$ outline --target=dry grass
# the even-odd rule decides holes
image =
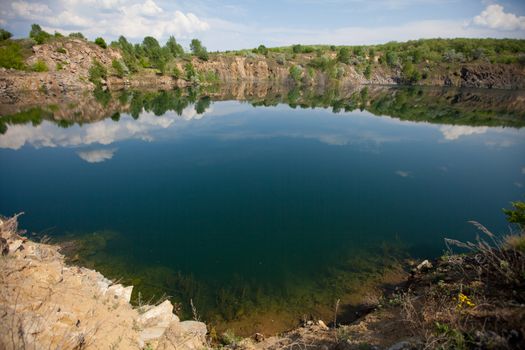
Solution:
[[[523,232],[501,238],[497,237],[479,223],[472,222],[483,235],[477,237],[475,243],[446,239],[446,243],[449,248],[449,255],[443,257],[436,268],[420,278],[413,288],[403,295],[402,302],[404,320],[409,324],[415,335],[422,339],[427,349],[441,348],[446,349],[492,348],[499,349],[525,348],[525,267],[524,236]],[[452,246],[467,250],[467,254],[453,254]]]

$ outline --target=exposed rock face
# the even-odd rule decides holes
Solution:
[[[132,288],[113,283],[94,270],[65,265],[63,257],[55,246],[32,242],[17,234],[15,218],[0,221],[0,239],[4,247],[8,247],[8,253],[0,257],[0,349],[7,349],[58,349],[107,349],[111,348],[128,349],[140,349],[148,344],[155,347],[160,344],[164,350],[183,349],[206,349],[206,325],[200,322],[188,321],[180,322],[178,317],[173,314],[173,305],[167,300],[156,306],[145,306],[142,314],[129,303]]]
[[[157,75],[152,69],[123,78],[111,75],[111,65],[113,60],[122,58],[119,50],[111,48],[103,49],[92,43],[77,39],[64,39],[33,47],[33,54],[27,60],[26,64],[31,65],[39,61],[44,61],[50,72],[37,73],[0,69],[0,97],[10,96],[21,90],[46,90],[63,92],[74,89],[83,89],[92,90],[96,87],[88,80],[89,69],[95,59],[105,66],[110,73],[105,83],[109,88],[116,89],[129,87],[138,88],[154,86],[163,89],[188,86],[191,82],[181,79],[175,79],[167,75]],[[211,73],[221,82],[256,82],[267,81],[289,84],[294,83],[289,74],[290,68],[294,65],[299,65],[303,70],[301,84],[326,86],[331,80],[327,72],[317,70],[312,74],[306,74],[308,59],[313,59],[311,55],[298,56],[298,60],[279,61],[275,58],[256,54],[244,55],[220,54],[211,54],[208,62],[192,57],[192,63],[198,73],[205,74]],[[510,89],[525,88],[525,66],[517,64],[493,64],[465,63],[450,68],[442,64],[426,67],[428,77],[417,82],[422,85]],[[401,70],[377,64],[373,66],[371,76],[367,79],[363,72],[354,65],[340,64],[341,72],[337,82],[344,84],[355,84],[395,85],[404,83]],[[185,71],[185,61],[179,60],[176,64],[181,73]]]
[[[461,86],[467,87],[490,88],[500,88],[505,89],[520,88],[524,88],[524,70],[512,65],[494,65],[487,64],[483,65],[463,66],[460,73],[461,81]]]

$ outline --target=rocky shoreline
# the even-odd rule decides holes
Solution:
[[[447,255],[433,261],[413,262],[410,276],[400,284],[390,286],[384,293],[365,302],[357,312],[358,318],[349,324],[339,324],[337,310],[331,323],[318,320],[304,320],[301,326],[283,334],[268,336],[257,333],[247,338],[238,337],[234,333],[212,334],[201,321],[182,321],[173,313],[174,307],[168,299],[157,303],[132,306],[130,300],[133,287],[109,280],[97,271],[67,264],[58,246],[29,240],[18,228],[17,216],[0,220],[0,345],[1,349],[48,348],[75,349],[210,349],[214,348],[255,350],[300,349],[386,349],[390,350],[440,348],[468,349],[525,349],[525,284],[523,269],[525,265],[524,236],[523,230],[496,243],[496,247],[490,248],[482,238],[475,243],[447,242],[471,250],[471,254]],[[480,226],[481,231],[493,238],[488,230]]]
[[[34,242],[19,234],[17,227],[17,217],[0,220],[1,273],[0,278],[0,349],[22,349],[26,348],[43,349],[82,349],[86,348],[103,349],[113,348],[128,349],[154,348],[159,349],[199,349],[206,348],[207,327],[204,323],[195,321],[181,321],[173,312],[173,306],[168,299],[154,305],[141,305],[134,308],[130,303],[133,286],[125,286],[107,279],[97,271],[66,264],[58,246]]]

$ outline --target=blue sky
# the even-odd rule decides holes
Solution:
[[[91,39],[97,36],[112,40],[122,34],[132,41],[137,42],[147,35],[153,35],[162,42],[171,34],[186,46],[193,37],[200,38],[209,50],[219,50],[249,48],[264,44],[268,46],[290,45],[295,43],[312,44],[371,44],[434,37],[496,37],[525,38],[525,0],[323,0],[240,1],[230,0],[180,0],[176,1],[158,0],[24,0],[7,1],[0,0],[0,25],[18,36],[27,36],[31,23],[38,23],[45,29],[52,32],[56,30],[63,32],[81,31]]]

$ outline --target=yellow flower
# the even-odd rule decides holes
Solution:
[[[474,307],[475,305],[470,298],[466,295],[462,293],[459,293],[458,296],[457,300],[458,300],[457,308],[462,308],[465,306],[470,307]],[[456,299],[455,297],[454,299]]]

